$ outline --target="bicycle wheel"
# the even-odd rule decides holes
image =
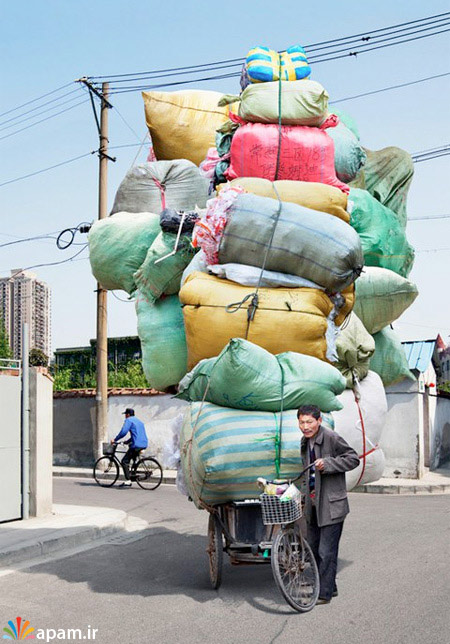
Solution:
[[[103,456],[96,461],[94,467],[94,478],[98,485],[105,487],[112,487],[119,477],[119,465],[114,459],[107,456]]]
[[[163,471],[161,466],[156,459],[148,457],[137,460],[134,471],[135,480],[142,489],[153,490],[158,488],[162,481],[163,477]]]
[[[301,535],[298,527],[289,527],[279,531],[273,543],[271,558],[272,569],[276,584],[289,605],[299,612],[308,612],[315,606],[319,593],[319,575],[315,559],[309,544]]]
[[[209,559],[209,571],[210,581],[213,589],[218,589],[221,583],[223,560],[223,548],[222,529],[214,514],[210,514],[208,524],[208,544],[207,551]]]

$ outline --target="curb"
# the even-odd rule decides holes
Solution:
[[[48,537],[42,536],[34,540],[25,541],[17,546],[7,547],[0,551],[0,569],[4,569],[12,565],[51,554],[78,547],[109,536],[116,533],[126,531],[128,519],[127,513],[121,510],[107,510],[96,515],[94,520],[94,513],[90,519],[88,514],[73,514],[74,518],[80,520],[80,525],[74,526],[64,525],[64,518],[71,515],[57,515],[54,519],[51,515],[48,519],[48,529],[45,525],[43,520],[39,521],[43,527],[49,531]],[[10,524],[10,535],[16,529],[22,533],[26,530],[23,522],[13,522],[17,525]],[[90,520],[96,524],[89,525]],[[0,550],[1,546],[1,531],[0,533]],[[61,525],[57,526],[59,520]]]
[[[438,484],[398,485],[387,485],[367,484],[353,489],[352,492],[359,493],[375,494],[408,495],[450,494],[450,484]]]
[[[55,467],[54,465],[53,470],[53,477],[81,478],[86,479],[93,479],[93,472],[91,468],[74,468],[61,466]],[[163,471],[163,478],[162,483],[167,484],[176,485],[176,472],[169,470]]]

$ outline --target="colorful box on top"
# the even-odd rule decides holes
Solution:
[[[308,63],[305,51],[300,45],[295,45],[280,54],[277,52],[266,47],[256,47],[250,50],[247,56],[245,66],[248,78],[251,83],[269,82],[280,80],[280,70],[281,72],[281,80],[290,81],[300,80],[308,78],[311,73],[311,69]]]

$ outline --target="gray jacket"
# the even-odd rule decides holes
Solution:
[[[323,458],[325,466],[323,471],[315,470],[315,500],[317,516],[318,527],[342,522],[349,511],[349,507],[346,488],[345,472],[355,469],[359,464],[359,457],[343,438],[333,431],[321,426],[315,438],[315,450],[316,459]],[[301,482],[302,491],[306,498],[305,505],[305,512],[307,520],[311,513],[311,501],[308,488],[308,473],[306,473]],[[304,436],[301,441],[300,451],[305,467],[309,464],[309,456],[308,441]]]

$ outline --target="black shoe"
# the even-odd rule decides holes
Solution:
[[[332,594],[332,598],[337,597],[338,595],[338,591],[339,590],[335,589]]]
[[[317,605],[322,604],[329,604],[331,602],[331,598],[329,599],[319,597],[316,603]]]

